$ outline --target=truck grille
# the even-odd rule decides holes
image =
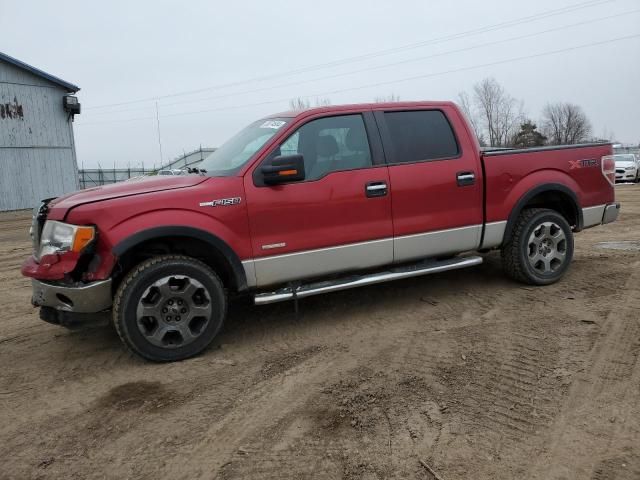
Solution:
[[[34,253],[34,255],[38,260],[38,253],[40,244],[40,240],[42,231],[48,212],[48,203],[50,199],[42,202],[38,207],[34,208],[32,218],[32,222],[30,230],[30,235],[31,235]]]

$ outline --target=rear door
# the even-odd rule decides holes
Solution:
[[[394,231],[394,262],[401,262],[422,258],[461,252],[479,247],[481,238],[483,217],[482,202],[482,175],[476,150],[470,140],[463,123],[452,107],[423,109],[381,110],[375,112],[375,117],[379,125],[389,168],[389,173]]]
[[[260,162],[251,174],[244,177],[254,258],[253,262],[257,286],[264,286],[339,272],[368,268],[393,263],[393,235],[390,198],[388,194],[389,173],[383,159],[379,135],[371,112],[356,112],[308,119],[266,156],[301,154],[304,158],[306,178],[302,181],[272,186],[260,184]]]

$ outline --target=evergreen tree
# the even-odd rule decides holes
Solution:
[[[513,146],[517,148],[524,148],[540,146],[544,145],[547,139],[547,138],[537,130],[537,126],[530,120],[528,120],[522,124],[521,123],[520,129],[514,137],[513,142]]]

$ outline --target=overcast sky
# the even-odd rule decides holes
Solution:
[[[162,1],[32,1],[0,0],[0,51],[80,86],[79,96],[83,109],[74,126],[79,165],[91,166],[159,165],[160,157],[154,98],[158,98],[163,163],[197,147],[215,147],[253,119],[288,109],[288,100],[300,96],[327,98],[334,104],[364,102],[395,93],[402,100],[452,100],[484,77],[493,76],[513,96],[523,101],[527,115],[537,121],[546,102],[567,101],[582,105],[598,136],[613,132],[618,142],[640,142],[640,0],[540,0],[524,3],[511,0],[459,0],[447,2],[419,0],[237,1],[233,2],[191,1],[172,2]]]

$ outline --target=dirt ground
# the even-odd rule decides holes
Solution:
[[[429,468],[443,479],[640,479],[640,251],[629,244],[622,250],[597,248],[597,242],[634,240],[640,249],[640,186],[624,185],[615,189],[623,207],[619,222],[577,234],[575,259],[568,275],[558,284],[537,289],[516,284],[502,276],[498,254],[489,254],[481,267],[303,299],[299,319],[289,303],[254,308],[238,303],[214,346],[198,358],[174,364],[149,364],[126,353],[110,326],[70,331],[41,322],[30,304],[30,284],[18,271],[30,248],[27,236],[28,215],[23,212],[0,215],[0,283],[3,287],[0,339],[0,479],[126,479],[255,479],[316,478],[323,479],[436,478]]]

